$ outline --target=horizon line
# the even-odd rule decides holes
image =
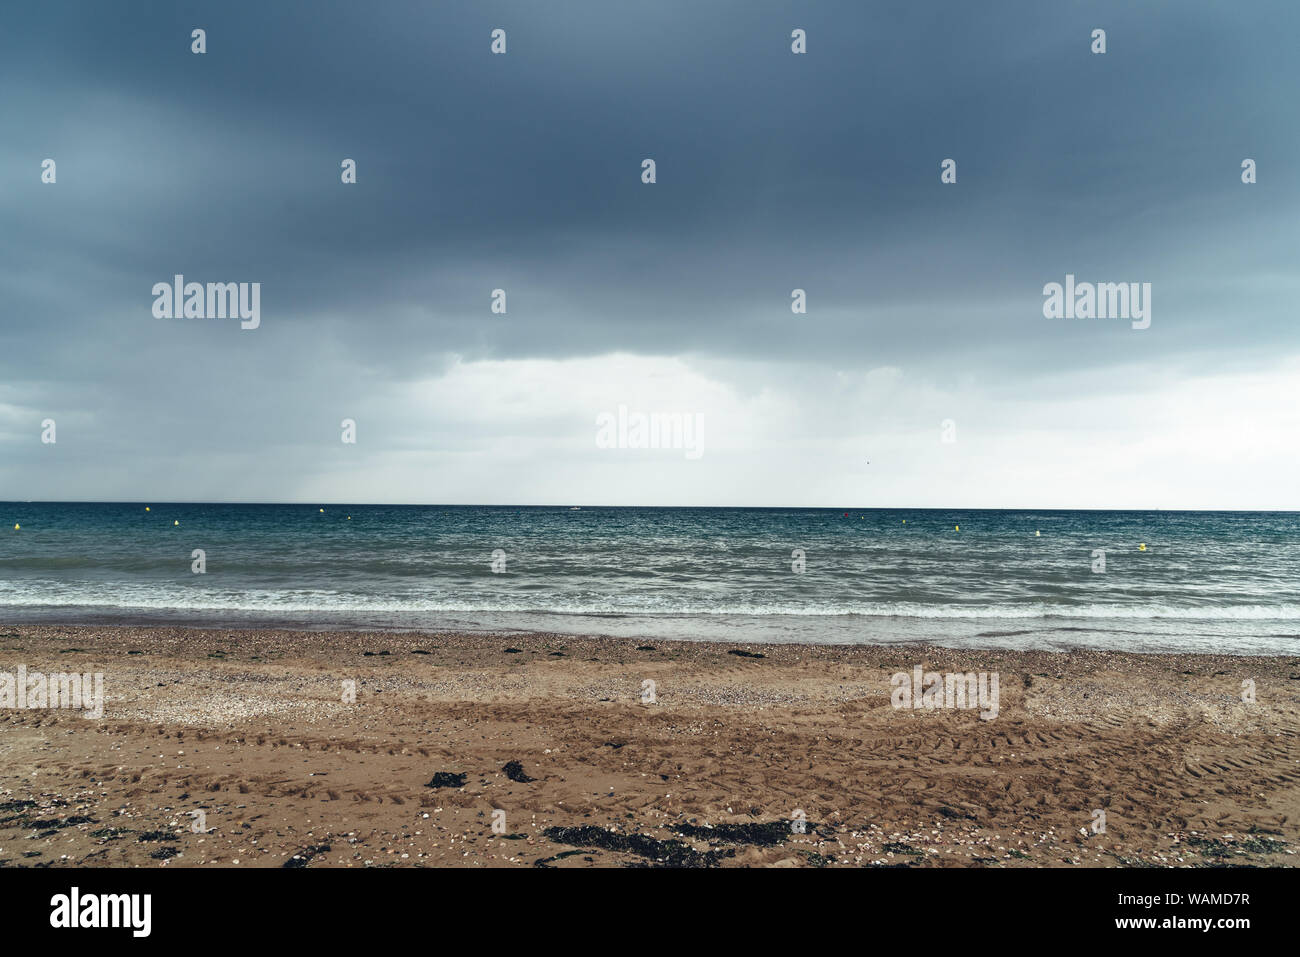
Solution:
[[[882,505],[860,506],[836,505],[670,505],[657,504],[631,505],[622,504],[522,503],[401,503],[307,500],[272,501],[136,499],[91,500],[73,499],[48,500],[0,500],[0,505],[170,505],[290,506],[348,508],[448,508],[615,509],[801,510],[814,511],[997,511],[1020,512],[1158,512],[1181,513],[1230,512],[1239,513],[1287,513],[1300,512],[1300,507],[1216,507],[1194,508],[1073,506],[912,506]]]

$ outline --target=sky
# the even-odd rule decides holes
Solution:
[[[1300,128],[1293,109],[1300,80],[1294,3],[957,2],[382,2],[50,3],[6,6],[0,28],[0,500],[1027,508],[1300,508],[1300,270]],[[154,285],[187,282],[260,282],[260,323],[156,317]],[[1076,282],[1150,283],[1150,322],[1044,317],[1044,286]],[[700,422],[699,449],[601,447],[597,422],[621,409]],[[1254,159],[1257,182],[1242,183],[1242,160]],[[792,290],[806,291],[807,312],[792,312]],[[791,52],[793,30],[806,31],[806,53]],[[956,183],[941,182],[944,160],[956,160]],[[356,161],[356,182],[343,183],[343,160]]]

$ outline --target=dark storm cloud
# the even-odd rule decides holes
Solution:
[[[0,285],[0,401],[119,422],[114,448],[157,440],[206,448],[288,447],[325,396],[361,397],[382,384],[436,374],[450,357],[563,358],[622,352],[821,363],[834,368],[901,367],[940,379],[1037,374],[1139,362],[1199,367],[1294,351],[1297,126],[1290,121],[1296,78],[1293,5],[1190,3],[1155,11],[1125,3],[1065,4],[657,3],[43,3],[6,11],[0,37]],[[257,332],[153,319],[151,286],[180,272],[193,281],[261,281],[263,324]],[[1041,287],[1072,272],[1082,280],[1153,283],[1152,329],[1043,320]],[[1260,184],[1244,188],[1238,166],[1247,155],[1259,161]],[[489,290],[508,290],[509,317],[488,315]],[[809,316],[790,315],[792,288],[808,290]],[[508,55],[489,55],[489,31],[507,29]],[[808,30],[808,55],[790,55],[791,28]],[[339,184],[342,158],[358,160],[358,185]],[[39,162],[58,160],[58,186],[39,183]],[[939,162],[958,160],[958,185],[940,185]],[[658,161],[658,184],[639,183],[641,158]],[[1092,28],[1108,30],[1108,53],[1089,53]],[[192,28],[207,30],[208,54],[189,53]]]

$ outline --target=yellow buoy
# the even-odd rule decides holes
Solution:
[[[14,528],[15,530],[19,530],[20,529],[20,525],[19,524],[15,524]]]
[[[351,516],[347,516],[347,520],[351,520]]]
[[[150,507],[146,506],[145,509],[146,513],[150,511]]]
[[[179,525],[179,521],[177,520],[174,521],[174,526],[178,526]]]
[[[903,520],[902,524],[906,524],[906,521],[908,520]]]
[[[323,513],[325,509],[321,508],[319,510],[320,513]]]
[[[1141,551],[1145,551],[1146,549],[1146,544],[1144,543],[1140,543],[1139,546],[1139,550]]]
[[[1041,537],[1041,532],[1038,530],[1036,530],[1036,537]]]
[[[961,526],[957,525],[955,526],[955,530],[959,531]]]

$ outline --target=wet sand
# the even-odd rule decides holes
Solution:
[[[498,866],[533,867],[614,866],[1292,866],[1300,830],[1300,658],[981,651],[895,646],[735,645],[531,635],[505,636],[0,625],[0,671],[104,673],[104,716],[95,720],[70,710],[0,709],[0,863],[4,866]],[[973,710],[893,708],[890,675],[924,671],[997,673],[999,713],[985,721]],[[1254,682],[1255,702],[1241,700],[1246,679]],[[355,703],[343,701],[346,681],[355,682]]]

